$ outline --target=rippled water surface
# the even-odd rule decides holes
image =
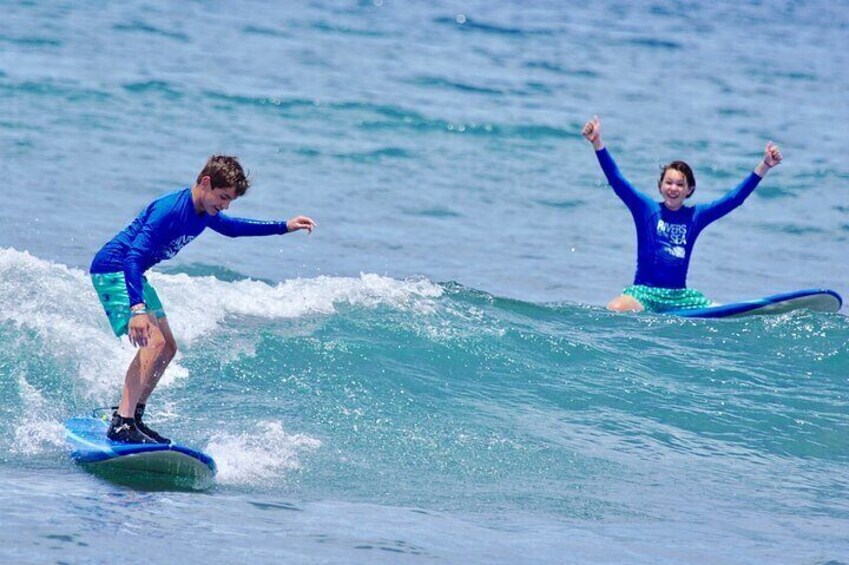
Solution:
[[[747,175],[773,139],[786,157],[739,210],[707,229],[697,244],[688,283],[722,303],[806,287],[846,289],[847,198],[847,8],[839,3],[565,3],[407,2],[383,1],[295,4],[186,2],[72,3],[0,2],[0,169],[6,189],[0,219],[0,562],[107,563],[138,545],[151,562],[172,562],[175,547],[206,548],[180,558],[188,562],[368,562],[849,563],[849,326],[844,315],[805,312],[719,321],[611,314],[602,307],[633,277],[635,246],[631,216],[606,185],[580,127],[587,118],[600,114],[607,144],[631,182],[652,193],[659,165],[677,158],[692,163],[698,182],[695,203],[717,198]],[[189,184],[212,152],[235,153],[253,173],[254,187],[230,209],[234,215],[269,219],[308,213],[320,223],[316,233],[247,240],[206,234],[149,276],[162,297],[181,350],[151,402],[150,417],[163,431],[213,455],[220,468],[215,487],[203,493],[129,489],[89,474],[69,461],[62,421],[114,401],[133,349],[111,335],[86,273],[94,252],[157,195]]]

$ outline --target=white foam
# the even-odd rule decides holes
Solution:
[[[88,275],[82,271],[33,257],[30,253],[0,248],[0,322],[9,321],[20,327],[34,330],[49,349],[49,355],[75,365],[78,373],[87,385],[83,389],[93,397],[100,397],[116,387],[116,378],[121,377],[134,354],[133,348],[126,342],[122,343],[110,333],[107,322],[90,282]]]
[[[250,279],[228,282],[211,277],[194,277],[184,274],[173,275],[151,272],[148,276],[164,303],[170,325],[180,347],[184,347],[220,328],[228,316],[254,316],[267,319],[294,318],[334,314],[340,304],[364,307],[383,306],[422,313],[433,312],[443,291],[440,286],[426,280],[400,280],[373,274],[362,274],[358,277],[321,277],[286,281],[273,285]],[[94,401],[104,402],[114,398],[122,385],[125,372],[136,351],[126,338],[119,340],[112,334],[87,272],[35,257],[25,251],[0,248],[0,322],[8,321],[35,331],[49,350],[47,354],[73,364],[84,386],[76,387]],[[181,355],[180,351],[159,384],[166,387],[187,376],[189,372],[180,365]],[[253,343],[236,344],[242,351],[252,351]]]
[[[361,274],[359,278],[322,276],[312,279],[297,279],[270,285],[262,281],[250,280],[226,282],[210,277],[191,277],[185,274],[169,275],[153,272],[148,278],[157,289],[169,313],[169,321],[175,334],[189,343],[219,326],[228,315],[253,316],[269,319],[297,318],[335,313],[339,304],[366,307],[385,306],[424,313],[435,310],[434,300],[442,295],[442,287],[425,280],[400,280],[373,274]]]
[[[18,420],[14,426],[14,440],[9,449],[14,453],[30,456],[40,454],[51,448],[63,447],[65,439],[65,430],[62,424],[57,420],[51,420],[50,415],[55,409],[38,391],[37,389],[29,384],[24,376],[19,374],[17,377],[18,385],[22,393],[23,406]]]
[[[218,469],[217,482],[224,484],[261,484],[269,479],[283,475],[286,471],[297,470],[302,466],[298,455],[306,451],[313,451],[321,446],[321,441],[302,434],[289,434],[284,431],[281,421],[264,421],[257,423],[255,432],[238,434],[221,433],[210,441],[206,449],[216,462]]]

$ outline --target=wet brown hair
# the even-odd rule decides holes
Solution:
[[[688,198],[693,194],[696,188],[696,181],[691,167],[685,161],[674,161],[662,167],[658,183],[658,189],[660,187],[667,170],[671,169],[679,172],[684,175],[688,186],[691,190],[687,197]]]
[[[212,188],[224,188],[235,187],[236,191],[236,196],[243,196],[250,186],[251,182],[239,161],[237,157],[222,155],[213,155],[208,160],[201,172],[199,174],[196,181],[199,184],[204,176],[210,177],[210,181]]]

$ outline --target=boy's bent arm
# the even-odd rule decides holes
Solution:
[[[124,275],[131,307],[144,302],[143,293],[143,277],[145,269],[145,263],[152,253],[154,247],[153,238],[156,229],[156,224],[146,223],[137,235],[127,253],[124,260]]]
[[[157,199],[140,215],[141,223],[138,233],[134,236],[123,262],[123,269],[131,307],[144,303],[143,292],[143,277],[145,270],[158,261],[154,251],[165,241],[171,240],[179,231],[178,212],[177,205],[179,201],[177,192],[168,197]]]
[[[128,257],[125,261],[124,268],[124,274],[126,285],[131,307],[144,302],[143,295],[143,271],[138,262],[139,261],[132,260]]]

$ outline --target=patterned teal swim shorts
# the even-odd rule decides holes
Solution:
[[[91,274],[93,284],[115,335],[119,337],[128,333],[128,325],[130,318],[130,302],[126,286],[124,272],[114,272],[116,273]],[[143,296],[148,313],[153,313],[158,319],[166,316],[161,301],[154,289],[143,276]]]
[[[699,291],[694,289],[675,289],[652,287],[641,285],[633,285],[623,289],[623,294],[633,297],[641,303],[647,312],[662,312],[670,310],[708,307],[713,303]]]

